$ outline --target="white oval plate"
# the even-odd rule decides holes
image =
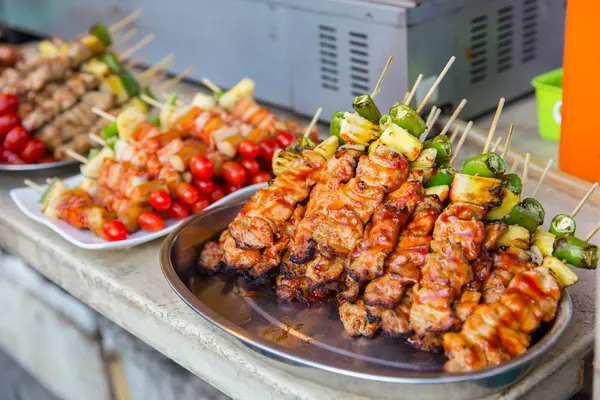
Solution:
[[[50,228],[72,244],[81,248],[93,250],[107,250],[129,248],[148,242],[161,237],[165,236],[176,228],[183,220],[178,221],[171,219],[165,220],[165,228],[156,232],[148,232],[141,230],[129,235],[128,239],[121,241],[109,242],[97,236],[92,232],[88,230],[80,230],[61,220],[50,220],[41,212],[41,205],[39,201],[40,194],[36,191],[28,187],[14,188],[10,192],[11,197],[21,211],[31,219]],[[238,197],[250,191],[255,191],[266,184],[262,183],[243,188],[233,193],[226,196],[206,208],[210,209],[229,202],[235,202]],[[74,187],[78,185],[82,178],[81,174],[63,180],[70,187]]]

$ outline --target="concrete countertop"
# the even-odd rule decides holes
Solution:
[[[270,360],[248,348],[195,313],[179,299],[162,276],[158,258],[161,239],[132,249],[110,252],[88,251],[74,247],[47,228],[36,223],[20,212],[9,196],[9,190],[22,185],[25,174],[3,172],[0,178],[0,247],[21,257],[32,267],[79,299],[186,368],[233,398],[354,399],[390,396],[379,392],[361,393],[359,381],[342,387],[335,379],[317,379],[314,370],[310,379],[305,369]],[[595,275],[592,271],[578,271],[580,282],[570,290],[575,310],[572,322],[562,338],[529,375],[512,387],[495,397],[505,399],[531,395],[532,390],[554,393],[552,387],[563,383],[549,378],[557,371],[581,358],[592,349],[594,335]],[[506,108],[502,124],[514,121],[517,125],[515,146],[533,146],[534,152],[543,147],[547,153],[539,154],[540,158],[551,157],[556,150],[556,144],[544,143],[538,139],[535,124],[535,103],[528,98]],[[549,216],[571,210],[578,200],[545,184],[539,192]],[[580,232],[588,232],[600,218],[600,209],[589,206],[584,208],[577,218]],[[410,386],[404,386],[401,390],[414,399],[423,397],[411,393]],[[479,121],[483,129],[489,128],[489,117]],[[49,175],[40,175],[35,178],[41,181]],[[478,150],[473,147],[464,154]]]

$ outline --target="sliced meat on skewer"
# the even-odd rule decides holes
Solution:
[[[483,281],[482,288],[482,303],[490,303],[498,301],[506,290],[515,275],[528,270],[535,268],[536,264],[530,261],[529,256],[523,250],[513,247],[511,247],[503,251],[498,252],[492,255],[493,265],[489,277]]]

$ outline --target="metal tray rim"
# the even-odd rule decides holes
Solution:
[[[0,171],[12,171],[16,172],[31,171],[42,171],[69,166],[75,165],[81,163],[76,160],[65,160],[63,161],[58,161],[50,163],[40,164],[11,165],[4,164],[0,164]]]
[[[243,202],[234,202],[232,201],[186,220],[167,236],[161,245],[160,254],[161,269],[165,278],[170,286],[185,303],[209,322],[240,340],[245,344],[284,359],[290,360],[297,364],[361,379],[390,383],[415,384],[444,384],[483,380],[529,365],[529,369],[536,360],[557,342],[568,326],[572,317],[573,308],[571,298],[568,291],[564,291],[560,301],[557,314],[550,332],[534,345],[524,354],[502,365],[475,372],[467,373],[453,374],[442,372],[424,372],[422,377],[404,377],[363,373],[311,361],[291,354],[284,348],[274,348],[272,342],[258,336],[251,335],[245,330],[215,312],[196,297],[179,278],[171,262],[171,253],[172,247],[182,230],[199,218],[215,213],[224,208],[236,206]]]

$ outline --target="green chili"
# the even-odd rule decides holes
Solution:
[[[170,106],[175,106],[177,102],[177,96],[176,94],[172,94],[167,101],[166,104]]]
[[[100,135],[104,140],[108,140],[111,136],[112,137],[118,136],[118,131],[117,127],[116,122],[112,122],[107,126],[103,128],[100,134]]]
[[[430,148],[435,148],[437,152],[436,157],[436,164],[440,165],[449,161],[452,155],[452,147],[448,137],[444,134],[445,135],[439,135],[432,139],[428,140],[423,143],[425,149]]]
[[[331,119],[330,128],[330,135],[333,136],[337,136],[340,141],[340,145],[344,144],[345,142],[341,137],[340,135],[342,122],[343,122],[345,113],[344,111],[339,111],[334,113]]]
[[[111,36],[109,30],[103,25],[96,24],[98,25],[94,25],[90,28],[89,33],[99,39],[105,47],[111,46],[112,42]]]
[[[576,236],[566,236],[568,237],[557,238],[554,243],[554,247],[553,256],[570,264],[576,267],[590,269],[596,269],[598,261],[599,255],[598,247],[575,237]]]
[[[107,138],[105,142],[107,147],[108,147],[112,150],[114,150],[115,145],[119,139],[118,136],[113,136],[111,137]]]
[[[124,71],[119,74],[121,81],[127,92],[130,97],[134,97],[139,95],[140,91],[139,84],[131,74],[126,71]]]
[[[557,214],[552,220],[550,227],[549,232],[558,237],[561,237],[569,235],[574,235],[576,230],[576,223],[574,219],[570,215],[564,214]]]
[[[522,184],[521,180],[519,176],[515,174],[506,174],[501,177],[501,178],[503,186],[504,186],[513,193],[517,195],[520,195],[522,191]]]
[[[495,177],[505,172],[506,168],[505,164],[501,157],[494,153],[488,153],[484,154],[478,155],[463,161],[461,170],[463,174],[486,177]]]
[[[506,224],[511,225],[518,225],[523,227],[527,229],[528,231],[533,232],[538,228],[541,223],[541,221],[537,214],[532,212],[521,206],[517,205],[512,208],[504,218],[503,220]]]
[[[116,54],[113,52],[109,52],[104,55],[104,61],[114,73],[119,74],[124,70],[124,69]]]
[[[149,121],[151,124],[157,127],[160,127],[160,116],[154,116],[150,118]]]
[[[530,211],[538,215],[539,218],[541,222],[541,224],[543,224],[545,216],[545,210],[541,203],[537,200],[533,198],[526,198],[521,202],[521,206]]]
[[[390,109],[389,114],[394,124],[408,131],[412,135],[418,138],[427,128],[426,124],[418,114],[410,107],[404,104],[400,104]]]
[[[353,107],[360,116],[373,122],[378,123],[381,117],[381,113],[377,107],[372,97],[368,95],[362,95],[355,98],[353,103]]]
[[[458,172],[452,165],[448,164],[444,164],[437,169],[437,171],[429,180],[425,185],[426,189],[427,188],[438,186],[446,185],[450,186],[452,184],[454,177]]]
[[[383,114],[379,121],[380,128],[382,132],[386,130],[387,129],[389,125],[393,123],[391,118],[389,114]]]
[[[58,178],[53,178],[41,195],[39,201],[40,203],[44,203],[46,200],[54,185],[58,182]]]
[[[99,152],[99,150],[95,148],[94,148],[90,150],[88,154],[88,160],[92,160]]]

